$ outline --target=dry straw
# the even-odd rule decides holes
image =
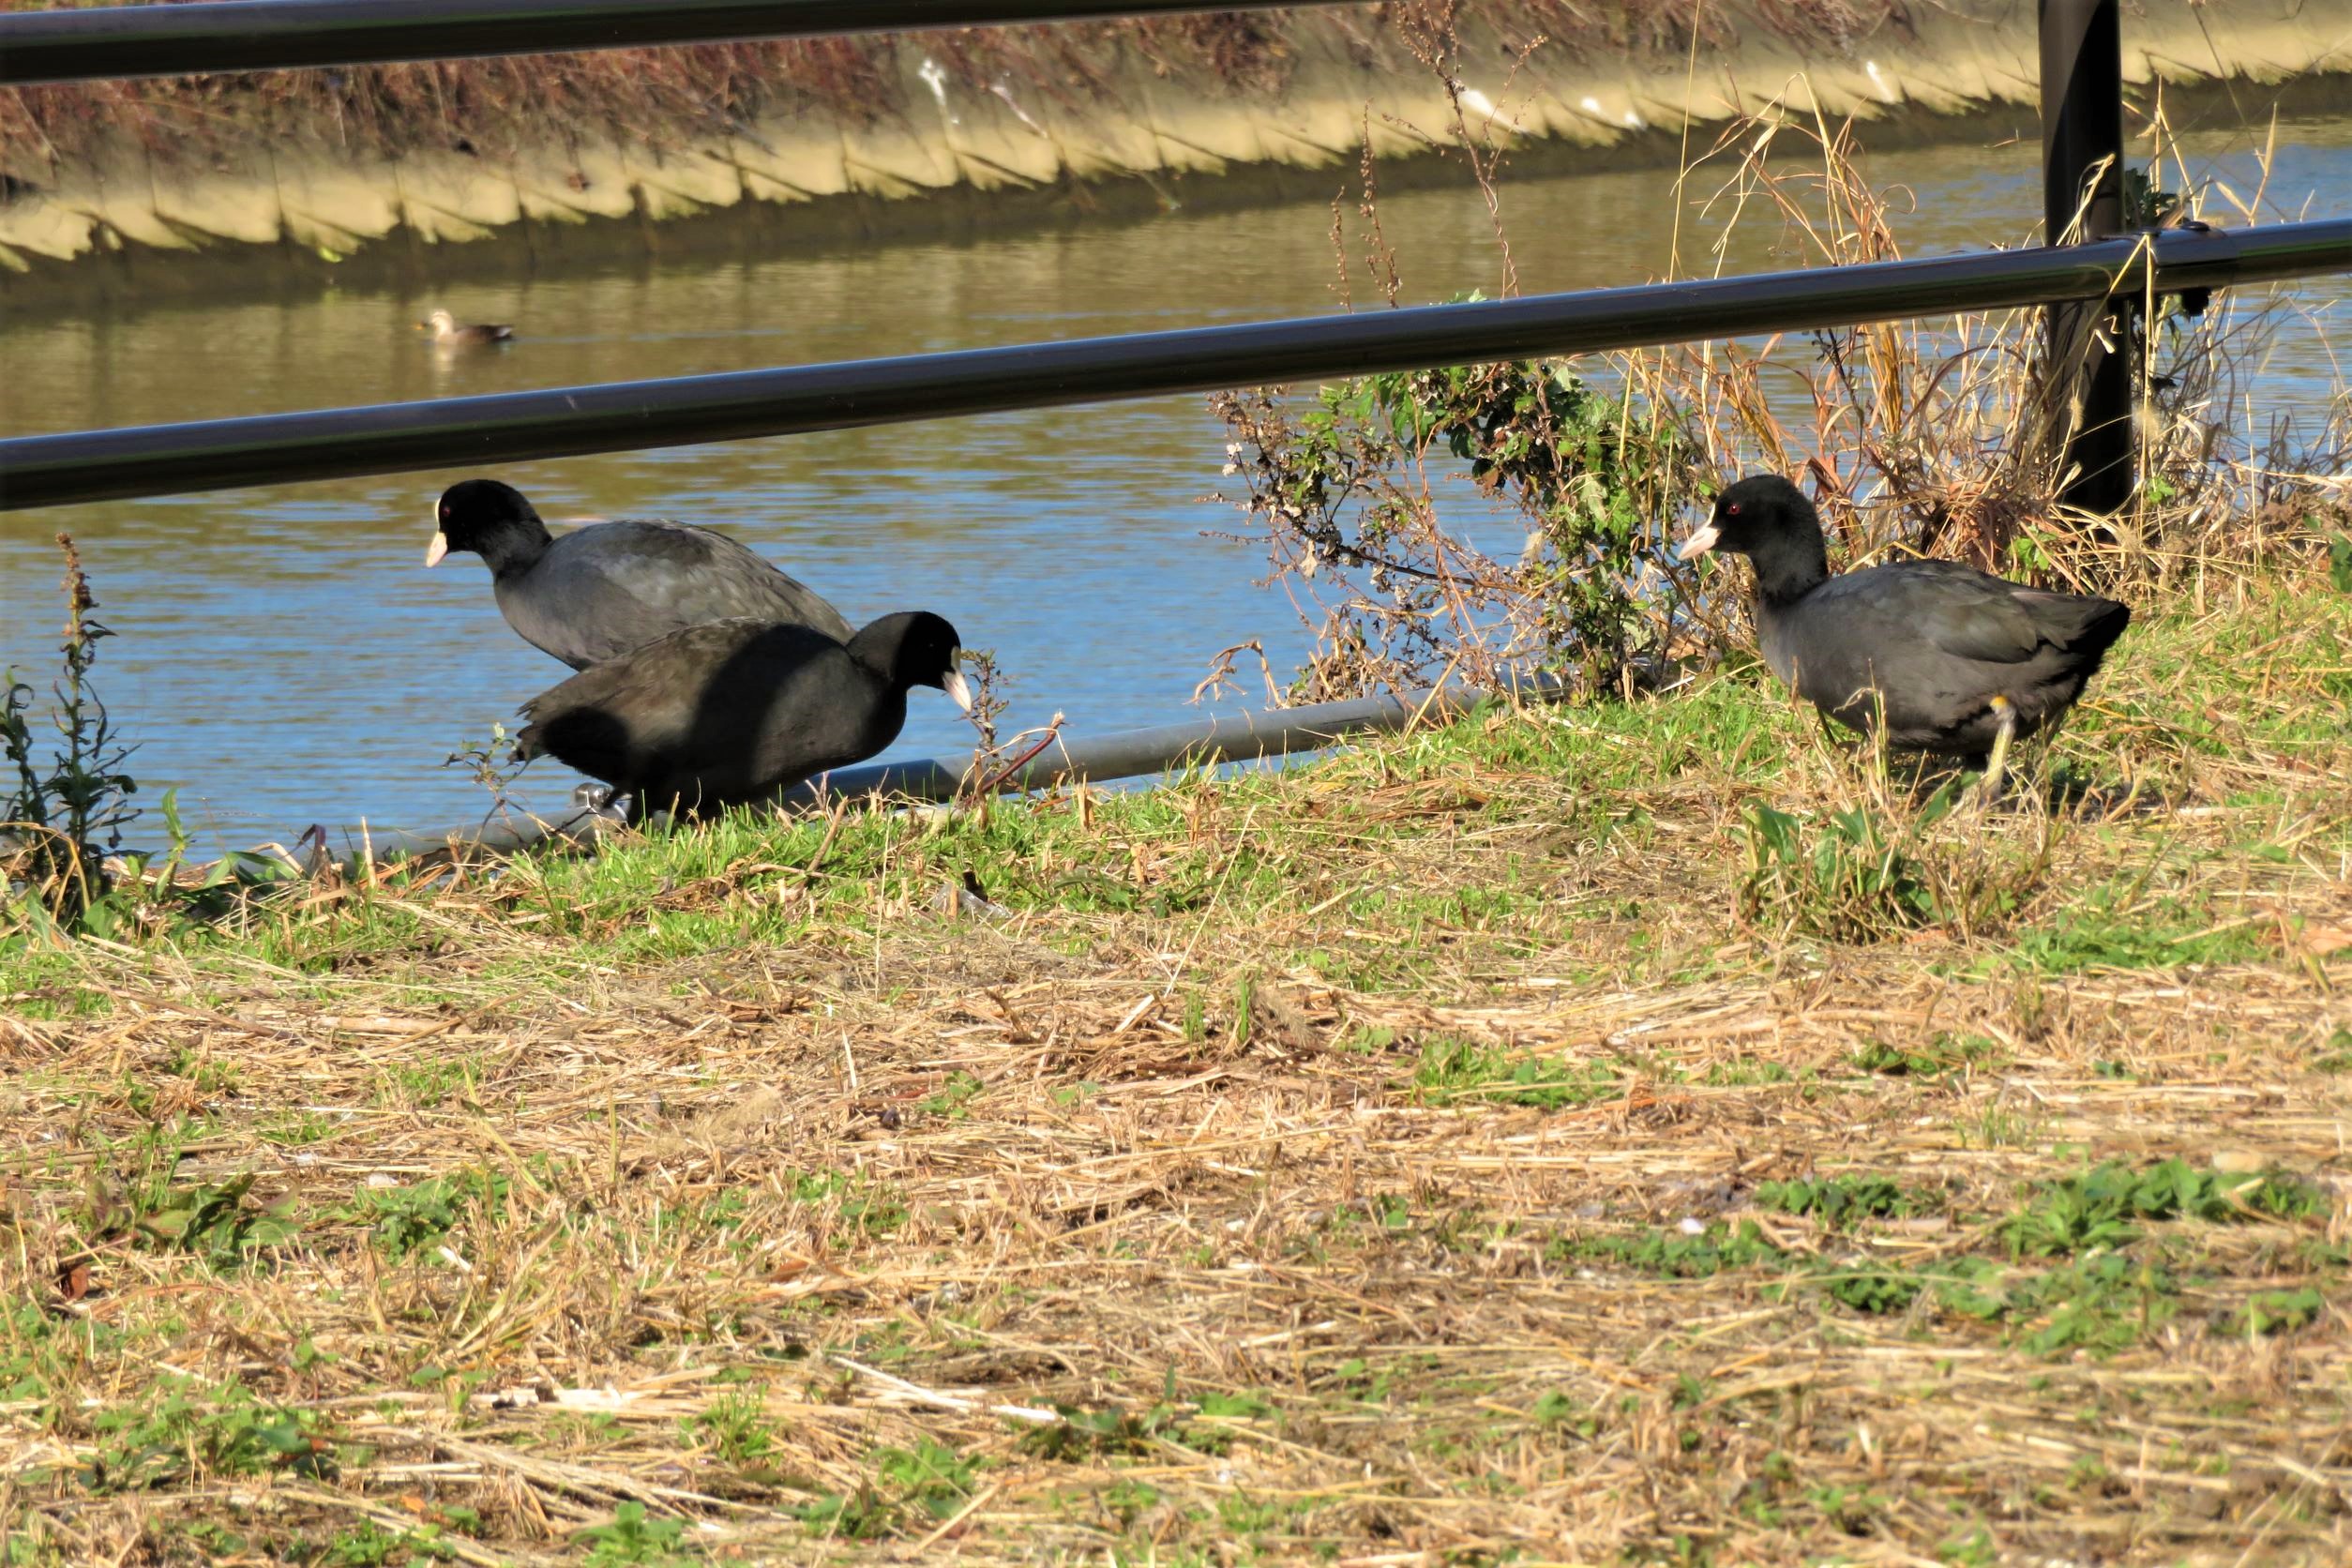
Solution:
[[[799,825],[741,821],[565,858],[311,880],[219,900],[204,924],[150,910],[116,941],[14,937],[0,954],[0,1555],[12,1560],[1217,1562],[2342,1562],[2352,1551],[2344,1121],[2352,1044],[2352,743],[2342,722],[2352,594],[2312,547],[2344,522],[2339,474],[2293,475],[2260,449],[2204,447],[2196,506],[2154,506],[2099,558],[2030,505],[2056,475],[2018,458],[2023,323],[1843,335],[1808,365],[1817,420],[1786,425],[1751,354],[1637,356],[1621,370],[1723,461],[1821,460],[1847,496],[1847,549],[2043,550],[2051,573],[2127,580],[2136,622],[2076,720],[1996,809],[1922,822],[1913,780],[1832,745],[1752,672],[1705,668],[1702,615],[1671,698],[1514,711],[1374,741],[1290,776],[1189,776],[1148,796],[1090,792],[942,818],[837,808]],[[1876,202],[1832,166],[1817,231],[1834,254],[1885,244]],[[1812,215],[1787,178],[1739,152],[1731,198]],[[1854,882],[1847,818],[1909,880]],[[1766,854],[1763,809],[1796,823],[1799,861]]]

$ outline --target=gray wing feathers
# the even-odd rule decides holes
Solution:
[[[2130,616],[2126,607],[2103,598],[2036,591],[1951,562],[1906,562],[1834,578],[1791,606],[1759,606],[1758,624],[1768,656],[1802,696],[1857,728],[1869,729],[1881,703],[1892,736],[1907,746],[1973,752],[1988,742],[1995,717],[1993,699],[2003,698],[2030,727],[2072,702]]]
[[[677,630],[733,617],[804,624],[836,641],[846,641],[854,631],[829,603],[738,541],[709,530],[668,522],[626,520],[589,526],[559,536],[521,581],[498,586],[498,601],[508,622],[525,640],[577,669],[587,669]]]
[[[2016,663],[2030,658],[2043,640],[2016,586],[1955,562],[1906,562],[1833,578],[1806,601],[1808,611],[1849,623],[1859,644],[1878,647],[1922,642],[1957,657],[1994,663]]]

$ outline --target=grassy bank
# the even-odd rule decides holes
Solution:
[[[6,1322],[0,1342],[0,1560],[927,1561],[2336,1561],[2352,1546],[2344,1120],[2352,971],[2352,597],[2321,566],[2194,584],[2137,623],[2055,752],[2043,809],[1933,817],[1746,671],[1636,703],[1487,714],[1278,775],[1013,805],[949,821],[867,815],[713,830],[447,881],[311,883],[141,946],[17,941],[0,959]]]

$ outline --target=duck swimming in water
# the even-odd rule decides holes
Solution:
[[[499,324],[460,324],[448,310],[436,309],[423,321],[415,324],[416,330],[429,333],[436,346],[456,348],[493,346],[513,341],[512,325]]]

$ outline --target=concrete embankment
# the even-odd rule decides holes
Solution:
[[[1368,145],[1402,181],[1431,166],[1430,149],[1458,140],[1457,117],[1516,144],[1518,166],[1667,161],[1706,145],[1729,119],[1772,105],[1872,122],[1870,142],[1933,135],[1954,117],[1998,113],[2031,137],[2039,77],[2034,8],[2018,0],[1961,0],[1956,6],[1837,12],[1832,25],[1790,23],[1785,8],[1753,5],[1725,11],[1699,38],[1625,26],[1608,40],[1556,37],[1538,45],[1504,7],[1469,12],[1450,66],[1460,91],[1453,98],[1384,8],[1293,14],[1274,45],[1280,70],[1234,73],[1210,54],[1184,59],[1102,28],[1060,42],[1052,69],[1006,72],[1004,46],[976,53],[957,34],[867,41],[855,103],[793,91],[712,121],[644,124],[586,107],[525,118],[499,138],[412,125],[400,138],[360,137],[315,104],[297,114],[252,85],[214,104],[202,137],[93,128],[87,114],[71,147],[20,127],[0,147],[0,294],[24,304],[44,296],[432,279],[538,265],[580,253],[774,252],[778,249],[1293,194],[1327,201]],[[2352,63],[2352,0],[2164,0],[2126,18],[2125,73],[2149,101],[2164,83],[2220,83],[2238,93],[2287,81],[2339,99]],[[504,66],[527,83],[537,61]]]

